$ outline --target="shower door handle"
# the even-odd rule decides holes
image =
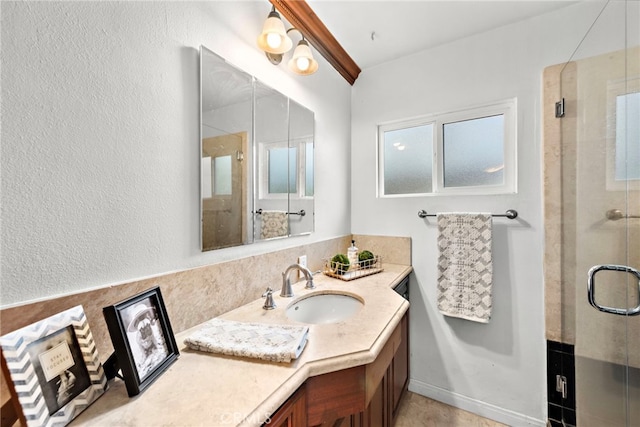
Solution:
[[[628,316],[640,315],[640,272],[632,267],[616,265],[598,265],[590,268],[588,275],[588,300],[591,305],[598,310],[607,313]],[[635,278],[638,282],[638,297],[637,306],[633,308],[619,308],[602,306],[597,303],[595,299],[595,284],[596,286],[595,275],[601,271],[616,271],[629,273],[635,276]]]

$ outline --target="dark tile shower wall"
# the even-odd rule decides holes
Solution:
[[[575,383],[575,361],[574,346],[553,341],[547,341],[547,385],[548,407],[548,416],[551,426],[556,427],[563,427],[562,420],[567,425],[576,426]],[[565,396],[556,387],[558,374],[566,379],[566,391]]]

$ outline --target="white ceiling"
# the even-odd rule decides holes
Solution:
[[[486,0],[465,1],[457,0],[415,0],[411,1],[357,0],[348,1],[336,0],[306,0],[311,8],[361,69],[367,68],[430,48],[490,30],[494,28],[518,22],[568,6],[577,2],[568,0],[547,0],[543,1],[513,0],[492,1]]]

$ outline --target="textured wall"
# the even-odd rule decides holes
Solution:
[[[285,65],[273,67],[255,46],[255,37],[271,7],[267,2],[1,2],[2,57],[1,236],[1,306],[128,281],[147,276],[241,258],[349,234],[349,184],[350,86],[320,57],[320,69],[315,75],[303,78],[287,73]],[[316,232],[309,236],[203,253],[199,250],[199,153],[198,48],[202,44],[316,113]]]

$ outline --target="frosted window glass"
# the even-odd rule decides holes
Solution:
[[[214,171],[213,182],[214,194],[219,195],[232,195],[232,168],[231,155],[226,156],[216,157],[215,156],[213,166]]]
[[[504,115],[494,116],[443,124],[443,153],[444,187],[457,187],[499,185],[504,184]]]
[[[384,195],[430,193],[432,189],[432,162],[433,124],[424,125],[384,132]]]
[[[213,183],[212,170],[212,161],[211,157],[201,157],[201,198],[211,198],[213,194],[212,183]]]
[[[313,147],[313,143],[305,143],[304,148],[305,146],[305,197],[314,197],[314,158],[313,156],[314,152]]]
[[[273,148],[269,150],[269,193],[274,194],[287,194],[288,192],[297,193],[296,179],[297,167],[297,149],[294,147],[288,148],[285,147],[281,148]]]
[[[640,178],[640,92],[619,96],[616,99],[616,144],[615,167],[615,180],[636,180]]]

